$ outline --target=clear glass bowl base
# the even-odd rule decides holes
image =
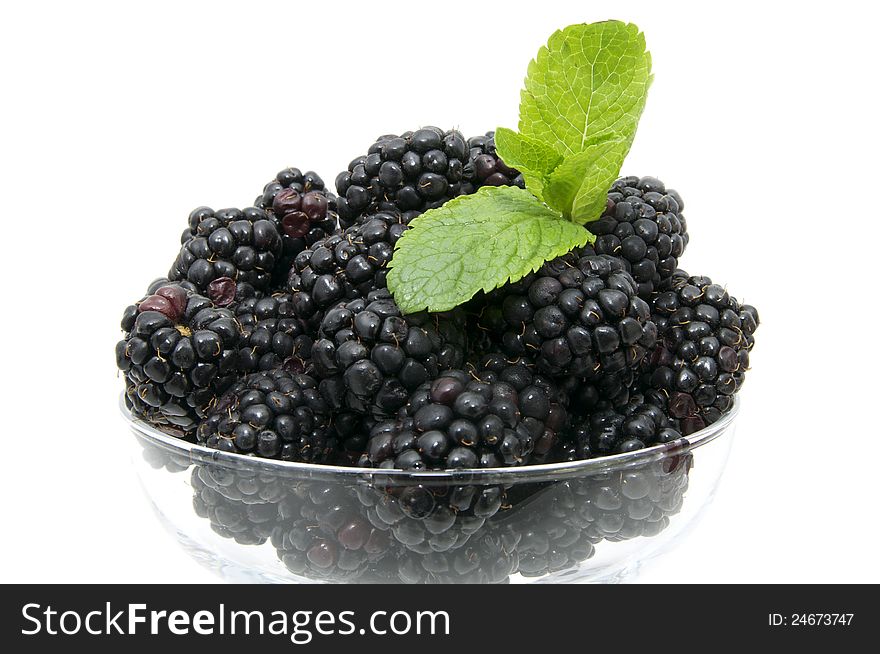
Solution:
[[[195,561],[231,583],[616,583],[636,579],[640,566],[681,542],[711,502],[721,479],[733,439],[738,400],[730,413],[711,426],[682,440],[626,454],[579,462],[487,470],[426,472],[390,471],[279,462],[220,452],[189,443],[157,430],[123,410],[133,434],[133,461],[143,488],[164,528]]]

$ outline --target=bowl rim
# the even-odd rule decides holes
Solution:
[[[686,437],[631,452],[569,462],[548,463],[510,467],[469,469],[415,470],[372,468],[284,461],[221,451],[191,442],[165,432],[134,415],[126,405],[124,391],[119,400],[120,411],[137,438],[174,456],[184,457],[192,463],[215,465],[249,471],[302,476],[312,479],[318,477],[338,479],[342,476],[357,478],[380,478],[396,482],[410,480],[419,483],[461,481],[472,483],[488,483],[554,480],[620,471],[684,454],[709,443],[726,433],[739,413],[741,401],[737,395],[731,408],[718,421]]]

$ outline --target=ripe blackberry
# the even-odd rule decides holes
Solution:
[[[510,576],[516,573],[520,563],[517,547],[519,540],[518,535],[507,529],[487,526],[473,535],[466,545],[453,551],[422,554],[407,551],[398,558],[398,580],[406,584],[500,584],[509,583]]]
[[[125,310],[121,325],[126,336],[116,346],[117,366],[125,373],[127,403],[134,413],[154,424],[184,434],[192,433],[215,397],[227,389],[236,378],[241,330],[231,310],[216,307],[211,300],[195,293],[192,283],[160,283],[151,286],[148,296]]]
[[[577,480],[558,482],[542,488],[537,484],[521,484],[511,489],[512,496],[523,497],[511,509],[500,517],[499,523],[517,536],[518,572],[526,578],[561,572],[573,568],[595,555],[595,540],[586,533],[591,521],[581,515],[578,498],[571,489],[577,485]]]
[[[309,368],[309,362],[313,339],[309,336],[307,328],[295,314],[290,294],[277,293],[272,295],[250,297],[231,306],[242,329],[242,338],[239,350],[239,370],[246,373],[269,370],[282,367],[291,372],[306,372]]]
[[[318,391],[318,382],[310,375],[289,373],[281,368],[249,375],[237,383],[217,400],[199,426],[196,435],[199,442],[213,448],[225,451],[283,460],[322,463],[334,455],[338,446],[337,436],[332,426],[330,409]]]
[[[502,382],[510,385],[519,393],[528,392],[529,387],[535,387],[541,390],[548,400],[549,404],[547,416],[544,420],[544,431],[534,444],[533,457],[543,457],[553,450],[557,443],[560,434],[568,422],[568,414],[571,397],[578,384],[577,380],[571,377],[562,377],[551,380],[538,373],[533,362],[524,358],[512,360],[500,353],[490,353],[482,358],[474,374],[484,383]]]
[[[555,438],[554,428],[560,416],[560,409],[555,406],[547,389],[530,381],[519,390],[511,383],[497,379],[492,372],[473,374],[458,370],[446,372],[431,382],[425,383],[412,395],[408,404],[397,419],[380,422],[372,429],[366,451],[360,461],[361,465],[368,466],[409,469],[436,469],[514,466],[527,463],[535,448]]]
[[[197,516],[209,520],[212,530],[222,537],[232,539],[242,545],[259,545],[268,541],[279,522],[278,507],[283,498],[283,491],[275,477],[253,471],[233,470],[219,466],[196,465],[192,471],[191,484],[193,491],[193,507]]]
[[[680,196],[673,190],[668,190],[660,180],[652,177],[624,177],[615,181],[608,195],[606,207],[601,217],[584,226],[597,237],[594,246],[596,253],[620,257],[637,283],[639,294],[644,297],[658,289],[662,281],[671,277],[688,242],[687,226],[683,213],[684,205]]]
[[[545,264],[540,270],[515,283],[493,291],[487,297],[490,306],[484,314],[488,330],[501,334],[500,341],[506,353],[513,357],[527,356],[534,359],[541,371],[554,376],[574,376],[582,380],[594,380],[603,375],[612,375],[636,368],[655,343],[657,329],[650,319],[650,306],[637,295],[637,285],[619,258],[575,252]]]
[[[493,133],[466,141],[460,132],[454,130],[444,131],[436,127],[426,127],[418,130],[406,132],[399,136],[391,134],[382,136],[370,147],[366,156],[356,157],[336,179],[339,214],[345,224],[352,224],[361,216],[368,216],[381,211],[403,211],[407,220],[417,213],[440,206],[449,199],[472,192],[482,185],[516,184],[524,187],[521,175],[501,162],[495,152]]]
[[[574,569],[583,561],[593,556],[595,549],[602,541],[617,542],[639,537],[654,537],[668,526],[671,517],[680,511],[687,488],[693,454],[685,454],[647,463],[620,471],[557,482],[538,490],[532,484],[518,485],[511,490],[514,507],[504,514],[500,523],[519,535],[519,573],[527,577],[563,572]],[[522,501],[515,501],[519,494],[527,495]]]
[[[325,313],[312,352],[312,360],[317,372],[325,381],[336,378],[342,381],[331,394],[339,398],[334,406],[382,416],[391,415],[406,404],[412,392],[425,382],[436,377],[440,371],[463,366],[466,349],[463,315],[455,311],[439,314],[422,313],[403,316],[387,289],[378,289],[365,297],[340,303]]]
[[[255,206],[264,210],[275,221],[283,243],[282,257],[278,264],[277,281],[283,283],[294,257],[305,248],[334,233],[340,228],[336,209],[337,197],[328,190],[320,176],[313,171],[302,172],[299,168],[287,168],[278,172],[272,181],[265,185],[263,192],[255,201]]]
[[[200,293],[207,294],[210,283],[222,278],[229,278],[240,284],[248,284],[258,291],[268,291],[276,264],[282,252],[282,240],[275,221],[262,209],[254,207],[243,209],[223,209],[216,212],[208,207],[199,207],[189,215],[189,229],[184,233],[182,247],[168,275],[172,281],[187,280],[195,285]]]
[[[716,421],[731,408],[734,396],[742,386],[749,363],[749,355],[754,345],[754,333],[759,323],[758,311],[752,306],[741,304],[722,287],[707,277],[689,276],[683,271],[677,271],[668,283],[668,289],[652,300],[653,317],[661,337],[646,366],[643,385],[665,397],[670,415],[680,420],[683,434],[688,435]]]
[[[575,421],[563,435],[559,458],[566,460],[586,459],[611,454],[628,452],[661,443],[671,442],[682,437],[678,421],[666,414],[665,406],[646,401],[642,395],[635,395],[627,404],[620,408],[607,407],[590,412],[585,418]]]
[[[291,480],[288,484],[287,500],[278,507],[281,521],[274,530],[271,539],[280,560],[290,572],[310,580],[352,583],[375,583],[397,581],[396,553],[400,548],[386,531],[373,528],[366,519],[360,506],[345,484],[315,481]]]
[[[192,465],[192,460],[188,453],[185,449],[181,452],[165,447],[161,447],[152,441],[135,432],[134,435],[138,443],[142,449],[142,458],[153,470],[162,470],[172,473],[178,473],[187,471]]]
[[[505,504],[505,491],[501,485],[482,485],[470,484],[458,486],[419,484],[401,486],[392,484],[382,487],[378,485],[359,485],[355,490],[366,518],[373,527],[389,533],[395,542],[399,543],[409,551],[424,555],[458,550],[483,529],[486,521],[494,516]]]
[[[587,416],[597,411],[622,408],[629,402],[636,387],[638,373],[634,370],[628,369],[618,373],[601,375],[592,381],[577,382],[571,385],[569,403],[571,407],[571,412],[579,416]]]
[[[384,212],[370,217],[367,221],[318,242],[298,255],[289,273],[288,284],[297,315],[304,320],[320,319],[325,311],[342,300],[364,298],[372,291],[386,287],[387,264],[391,260],[396,242],[408,227],[399,214]]]

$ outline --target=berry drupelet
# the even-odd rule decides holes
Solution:
[[[292,373],[279,369],[250,374],[218,398],[198,428],[196,435],[198,442],[219,450],[282,460],[320,463],[335,455],[339,442],[332,426],[330,408],[320,395],[317,381],[309,375]]]
[[[487,295],[489,306],[483,314],[487,329],[501,334],[501,344],[506,353],[513,357],[525,356],[534,359],[541,371],[553,376],[574,376],[582,380],[593,380],[608,374],[618,374],[636,367],[656,341],[656,326],[650,321],[650,306],[637,295],[637,285],[619,258],[603,255],[582,256],[576,252],[547,263],[539,271]]]
[[[524,185],[521,174],[503,164],[495,152],[493,133],[467,140],[456,130],[445,131],[435,127],[427,127],[397,135],[382,135],[369,149],[367,155],[356,158],[349,165],[348,169],[337,176],[336,183],[340,218],[347,224],[380,211],[398,211],[403,213],[407,221],[413,216],[426,210],[438,207],[451,198],[471,193],[483,185]]]
[[[152,286],[147,297],[125,310],[121,325],[125,335],[116,348],[117,366],[125,373],[128,403],[135,413],[155,424],[188,434],[195,430],[198,422],[214,399],[231,385],[237,375],[238,349],[241,337],[240,327],[230,309],[216,307],[210,299],[197,294],[192,283],[160,283]]]
[[[624,177],[616,180],[608,194],[606,207],[601,217],[584,226],[597,237],[593,247],[597,253],[616,256],[622,259],[638,285],[639,294],[645,297],[658,289],[661,283],[671,277],[689,240],[686,223],[683,213],[684,205],[680,196],[673,190],[668,190],[660,180],[652,177]]]
[[[335,396],[334,406],[380,417],[390,416],[406,404],[412,392],[425,382],[434,379],[441,371],[463,366],[466,353],[465,321],[463,315],[456,311],[439,314],[420,313],[403,316],[387,289],[379,289],[362,298],[340,303],[325,313],[312,352],[312,360],[327,396]]]
[[[661,337],[645,368],[644,386],[654,391],[655,396],[666,401],[669,415],[680,420],[683,434],[688,435],[716,421],[731,408],[734,396],[742,386],[749,363],[749,355],[754,345],[754,333],[759,323],[757,310],[753,306],[741,304],[722,287],[707,277],[689,276],[683,271],[677,271],[668,283],[669,289],[659,294],[653,301],[653,316]]]
[[[186,280],[194,284],[201,294],[207,293],[211,283],[218,279],[229,278],[239,284],[248,284],[258,291],[268,291],[276,264],[282,252],[282,240],[276,224],[265,211],[259,208],[213,210],[207,207],[198,207],[189,216],[189,228],[184,234],[182,247],[169,273],[171,281]]]
[[[547,434],[559,419],[559,411],[547,389],[536,383],[525,384],[520,391],[512,383],[497,380],[494,372],[484,374],[456,370],[446,372],[418,389],[396,419],[379,422],[372,428],[366,450],[359,463],[364,466],[418,470],[430,469],[503,467],[527,463],[537,445],[553,439],[555,434]]]

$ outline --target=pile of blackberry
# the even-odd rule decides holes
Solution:
[[[491,468],[577,460],[625,453],[679,440],[711,424],[730,411],[747,372],[759,314],[706,277],[694,276],[678,268],[689,240],[682,197],[655,177],[621,177],[610,187],[603,215],[585,226],[596,240],[545,263],[538,270],[443,313],[402,314],[386,284],[395,248],[415,217],[483,186],[524,186],[523,176],[499,159],[492,132],[466,139],[459,131],[426,127],[380,138],[336,177],[337,198],[314,171],[290,167],[278,172],[248,208],[215,210],[202,206],[191,212],[170,275],[153,283],[145,296],[124,311],[115,359],[124,379],[127,405],[135,416],[177,436],[234,454],[288,461],[411,470]],[[405,553],[444,554],[462,549],[506,501],[506,490],[493,487],[467,497],[420,496],[428,511],[411,498],[393,494],[364,506],[373,529],[387,530]],[[408,578],[443,574],[462,565],[439,559],[425,568],[407,567]],[[275,536],[288,561],[299,556],[306,541]],[[588,555],[588,548],[582,543],[569,558]],[[480,548],[508,552],[490,540]],[[200,505],[220,523],[207,500]],[[549,559],[534,569],[557,565]]]
[[[286,570],[306,580],[339,583],[506,583],[514,573],[527,577],[574,572],[583,561],[592,557],[603,541],[614,542],[659,535],[681,509],[694,456],[685,453],[607,473],[550,482],[521,482],[506,488],[468,484],[458,486],[400,483],[376,478],[373,483],[339,477],[323,480],[295,471],[280,475],[213,464],[196,464],[192,470],[193,510],[220,536],[242,545],[271,547]]]

